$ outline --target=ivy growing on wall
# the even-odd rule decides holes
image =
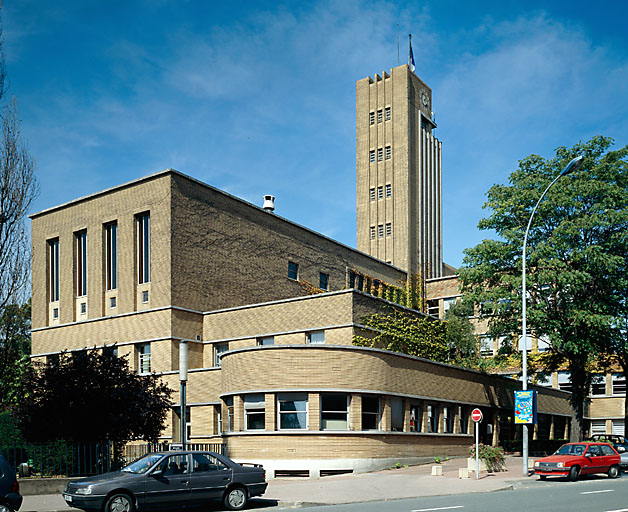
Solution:
[[[370,337],[355,335],[352,343],[357,346],[378,348],[420,357],[440,362],[447,362],[449,351],[447,345],[445,323],[417,316],[391,307],[389,312],[385,314],[374,314],[363,318],[364,325],[372,329],[375,335]]]

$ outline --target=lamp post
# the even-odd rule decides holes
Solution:
[[[583,164],[584,156],[578,156],[571,160],[560,173],[546,188],[534,207],[530,216],[524,236],[522,256],[522,339],[523,343],[522,352],[522,389],[527,391],[527,329],[526,306],[527,301],[526,278],[526,248],[528,235],[535,212],[548,191],[561,177],[570,173],[576,170]],[[523,476],[528,477],[528,427],[524,423],[522,432],[523,444]]]
[[[188,347],[186,339],[179,342],[179,369],[180,391],[180,437],[182,445],[182,449],[186,451],[187,435],[186,401],[186,387],[188,375]]]

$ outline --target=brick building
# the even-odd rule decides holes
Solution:
[[[375,348],[353,346],[354,335],[368,336],[372,333],[363,323],[365,315],[400,307],[372,291],[403,287],[410,273],[427,262],[439,261],[438,275],[452,273],[443,263],[439,247],[429,249],[430,258],[416,249],[423,244],[440,244],[437,213],[431,235],[415,222],[417,212],[408,203],[403,187],[414,187],[415,178],[399,181],[404,171],[396,169],[391,196],[387,196],[388,169],[367,179],[376,189],[376,200],[391,206],[392,217],[376,217],[385,228],[389,220],[406,215],[404,232],[392,231],[392,239],[402,239],[391,260],[396,266],[381,259],[379,241],[361,252],[174,170],[168,169],[32,215],[32,357],[54,359],[61,352],[113,346],[140,373],[156,372],[177,391],[163,441],[179,441],[178,344],[185,342],[189,348],[187,435],[191,442],[223,442],[233,458],[263,463],[271,476],[277,471],[311,474],[387,467],[396,462],[412,462],[422,457],[465,454],[473,439],[470,412],[474,407],[481,407],[485,418],[481,434],[485,442],[496,443],[515,435],[512,427],[514,381]],[[571,414],[567,392],[539,387],[539,412],[550,427],[542,436],[563,437]],[[382,123],[409,116],[408,109],[396,114],[398,100],[382,104]],[[419,79],[404,66],[390,71],[414,87]],[[358,157],[358,194],[368,194],[368,209],[372,210],[369,188],[361,185],[360,157]],[[388,79],[368,80],[368,88]],[[377,199],[377,187],[383,186],[383,198]],[[427,316],[419,311],[403,309],[413,315]],[[358,200],[358,231],[362,209]]]

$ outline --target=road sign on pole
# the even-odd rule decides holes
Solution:
[[[479,423],[483,420],[483,415],[480,409],[476,408],[472,411],[471,416],[472,419],[475,423],[475,432],[476,442],[475,446],[476,466],[476,480],[480,479],[479,478]]]

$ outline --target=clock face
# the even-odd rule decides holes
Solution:
[[[429,106],[428,105],[428,95],[427,97],[426,93],[422,93],[422,102],[425,107]]]

